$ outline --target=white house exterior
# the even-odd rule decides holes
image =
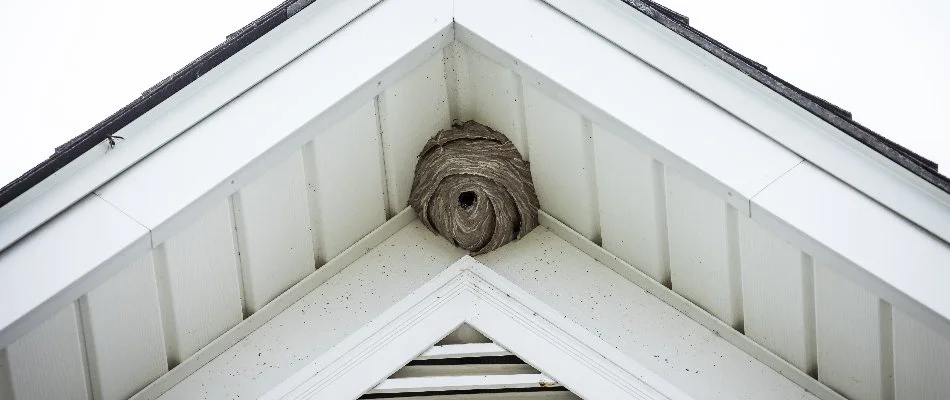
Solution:
[[[443,391],[442,399],[694,398],[699,399],[950,399],[950,185],[933,164],[857,125],[846,112],[780,81],[759,66],[689,28],[685,18],[650,2],[608,0],[302,0],[286,3],[228,39],[237,49],[216,48],[203,58],[217,60],[206,70],[198,61],[143,95],[138,116],[120,112],[74,143],[99,142],[31,183],[0,208],[0,399],[402,398]],[[541,225],[522,239],[475,258],[425,228],[407,204],[417,155],[428,138],[456,122],[474,120],[507,135],[528,162],[541,207]],[[522,363],[420,364],[423,360],[504,357]],[[111,147],[105,136],[125,138]]]

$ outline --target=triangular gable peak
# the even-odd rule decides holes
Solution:
[[[682,399],[691,398],[640,365],[470,257],[465,256],[403,300],[265,395],[264,399],[356,398],[372,389],[398,369],[427,350],[442,338],[464,323],[469,325],[583,398]]]
[[[328,263],[385,221],[403,218],[416,155],[427,138],[455,121],[477,120],[509,136],[530,163],[543,210],[586,239],[684,297],[794,365],[796,380],[815,376],[842,393],[889,393],[889,377],[930,389],[940,387],[940,374],[905,361],[922,352],[912,344],[922,338],[944,345],[950,330],[950,307],[938,282],[948,281],[944,196],[883,164],[865,148],[844,144],[838,131],[630,8],[607,0],[579,8],[561,1],[388,0],[380,2],[332,2],[310,7],[120,132],[127,139],[36,199],[0,216],[0,293],[0,346],[15,356],[37,346],[10,345],[53,315],[81,322],[67,336],[85,337],[87,351],[96,357],[93,392],[128,394],[192,355],[247,316],[252,316],[291,286]],[[108,356],[118,354],[112,320],[130,320],[112,299],[143,300],[135,328],[120,334],[127,339],[148,333],[165,341],[126,358],[143,361],[135,366]],[[851,343],[828,341],[840,329],[855,327],[874,333]],[[830,372],[860,364],[853,383]],[[221,285],[220,296],[202,291],[205,281]],[[111,380],[123,388],[97,387]]]

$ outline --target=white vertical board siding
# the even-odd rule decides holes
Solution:
[[[325,132],[319,133],[304,149],[304,158],[307,165],[308,189],[314,245],[318,265],[322,265],[386,221],[385,191],[379,135],[377,129],[377,115],[373,101],[369,102]]]
[[[446,50],[454,52],[454,69],[458,86],[456,90],[458,114],[452,116],[462,122],[473,120],[490,127],[508,137],[523,156],[528,157],[527,140],[525,136],[523,98],[520,77],[508,68],[502,66],[482,55],[464,44],[456,42]]]
[[[743,307],[743,323],[746,335],[804,372],[815,373],[814,291],[812,259],[785,241],[777,237],[747,217],[738,215]]]
[[[670,284],[669,249],[667,236],[665,188],[663,166],[622,139],[594,124],[593,129],[602,243],[604,248],[648,275],[655,280],[666,285]]]
[[[85,400],[90,398],[87,380],[82,339],[77,307],[74,302],[5,349],[11,387],[5,391],[12,393],[14,398],[20,400],[30,399]]]
[[[13,400],[14,398],[12,383],[10,373],[9,359],[6,352],[5,348],[0,350],[0,400]]]
[[[385,168],[390,215],[394,215],[408,206],[408,200],[417,158],[426,141],[441,130],[448,129],[451,125],[443,59],[442,54],[438,54],[404,78],[378,96],[378,110],[383,143]]]
[[[580,114],[548,97],[532,87],[525,86],[525,113],[529,147],[531,174],[542,209],[594,242],[600,243],[600,237],[595,183],[593,142],[590,122],[584,119]]]
[[[671,170],[666,169],[666,180],[671,279],[673,290],[698,305],[729,325],[739,329],[742,323],[741,284],[738,267],[737,211],[723,200]]]
[[[821,382],[849,398],[856,400],[875,400],[887,398],[883,385],[882,373],[884,367],[882,355],[882,323],[881,300],[866,290],[836,273],[816,259],[814,271],[815,282],[816,330],[818,377]]]
[[[301,152],[297,152],[249,184],[232,196],[233,205],[237,229],[238,243],[245,295],[245,308],[248,313],[254,313],[288,288],[315,270],[315,264],[303,162]]]
[[[941,400],[950,398],[950,340],[934,331],[915,319],[896,309],[893,312],[893,338],[895,399]]]
[[[234,231],[229,201],[223,201],[194,223],[172,237],[154,250],[158,285],[162,302],[163,322],[168,360],[173,367],[225,332],[243,319],[243,304],[237,254],[234,244]]]
[[[151,252],[147,254],[80,299],[79,303],[82,314],[92,393],[95,399],[122,399],[127,398],[167,371],[167,363],[157,286]]]

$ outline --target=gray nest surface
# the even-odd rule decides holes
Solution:
[[[509,139],[502,134],[472,120],[461,125],[439,132],[426,143],[419,156],[409,200],[410,204],[428,228],[473,254],[486,253],[524,236],[538,225],[539,202],[531,178],[529,166]]]

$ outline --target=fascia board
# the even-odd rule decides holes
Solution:
[[[661,25],[633,8],[616,0],[599,0],[584,2],[569,0],[542,0],[587,28],[666,74],[830,174],[889,208],[950,244],[950,195],[842,132],[830,124]]]
[[[0,253],[0,341],[0,348],[4,348],[122,269],[150,249],[149,231],[95,195],[89,195],[28,236],[19,241],[17,245]]]
[[[671,139],[672,119],[650,131],[638,125],[650,118],[627,106],[635,77],[622,78],[623,74],[648,73],[626,49],[605,42],[593,28],[586,28],[542,0],[456,0],[456,37],[492,59],[515,70],[530,84],[587,115],[600,124],[727,201],[739,210],[821,261],[826,260],[847,277],[950,338],[950,303],[937,283],[950,281],[950,244],[859,191],[796,156],[783,148],[777,150],[763,145],[756,148],[756,136],[779,146],[762,134],[782,123],[765,126],[762,130],[734,136],[716,134],[721,147],[701,146],[689,140],[701,131],[689,132],[680,143]],[[780,105],[756,99],[754,91],[704,67],[697,59],[683,58],[667,66],[674,72],[693,66],[704,73],[700,87],[708,87],[717,78],[723,92],[732,96],[745,96],[733,115],[747,107],[754,116],[771,115],[802,131],[800,135],[833,138],[846,136],[839,132],[825,132],[803,125]],[[932,202],[930,221],[950,227],[950,206]],[[566,7],[584,17],[611,3],[594,2],[584,7]],[[712,126],[691,108],[681,108],[683,118],[694,118],[702,128]],[[884,166],[867,163],[849,166],[876,174],[888,170]],[[675,42],[656,42],[656,51],[681,52]],[[735,165],[741,152],[752,152],[769,160],[742,159]],[[824,146],[822,151],[845,152],[845,148],[836,149],[816,140],[807,146]],[[564,63],[563,53],[586,62]],[[914,187],[902,186],[891,189],[912,193]],[[913,261],[913,274],[901,266]],[[646,32],[641,39],[648,43],[647,38],[658,34]],[[662,87],[645,96],[660,94]],[[496,12],[503,6],[507,13]],[[626,24],[640,26],[629,20]]]
[[[105,144],[90,151],[35,187],[0,209],[0,252],[15,242],[173,139],[322,41],[382,0],[329,0],[317,2],[307,7],[181,90],[116,133],[126,139],[108,151]]]
[[[752,219],[781,236],[795,238],[795,245],[812,255],[822,264],[861,286],[950,339],[950,295],[945,288],[950,279],[950,246],[897,214],[808,162],[803,162],[752,200]]]
[[[183,115],[167,110],[169,115],[145,117],[156,126],[137,134],[164,136],[169,142],[115,178],[103,168],[99,177],[112,180],[64,211],[47,209],[55,217],[1,252],[0,265],[0,349],[6,346],[53,314],[103,282],[209,210],[215,204],[309,141],[313,136],[370,99],[453,41],[450,0],[389,0],[363,14],[351,15],[356,19],[328,39],[310,43],[303,55],[296,57],[287,48],[282,55],[293,59],[258,85],[248,78],[257,74],[243,72],[244,81],[224,77],[177,106],[185,108],[187,104],[213,112],[215,100],[228,103],[209,119],[182,109]],[[228,112],[236,102],[211,92],[236,88],[240,81],[252,86],[237,91],[246,112]],[[43,220],[21,220],[4,218],[0,226],[12,233],[19,225]],[[202,123],[189,127],[186,121],[191,118],[217,121],[218,125]],[[268,66],[250,62],[233,68],[256,68],[259,74]],[[361,48],[361,61],[353,64],[347,54]],[[97,160],[88,168],[96,168],[112,156]],[[235,132],[244,132],[246,140],[235,141]],[[63,182],[83,180],[77,175]],[[227,150],[209,153],[209,149],[223,148]],[[368,41],[364,38],[377,36],[379,40]],[[256,125],[247,123],[248,119],[259,121]],[[43,196],[66,195],[50,192]],[[179,136],[177,128],[188,130]],[[307,123],[311,129],[298,129]],[[65,208],[72,203],[62,200]]]
[[[456,0],[456,38],[518,73],[526,84],[534,86],[549,96],[579,111],[596,123],[722,198],[744,215],[749,215],[749,199],[801,161],[799,157],[766,136],[731,116],[685,87],[539,0]]]
[[[401,301],[263,396],[268,399],[358,398],[463,323],[467,323],[578,395],[587,398],[686,399],[690,397],[646,368],[632,360],[469,256],[465,256]]]
[[[378,394],[400,393],[404,395],[410,393],[435,392],[467,390],[520,389],[520,388],[557,387],[561,385],[542,374],[529,373],[527,374],[499,375],[481,375],[439,376],[410,377],[387,379],[371,390],[368,394]]]
[[[688,176],[709,188],[743,212],[768,225],[806,250],[821,254],[832,254],[849,261],[844,264],[859,283],[899,306],[908,308],[909,312],[945,334],[950,331],[947,327],[947,312],[939,308],[931,297],[915,285],[893,284],[881,275],[853,262],[859,259],[848,253],[856,249],[829,247],[829,243],[836,243],[834,239],[818,240],[824,233],[812,232],[796,228],[793,222],[794,218],[782,215],[781,208],[764,200],[757,202],[756,194],[770,184],[777,185],[783,181],[782,174],[798,165],[800,159],[781,152],[781,146],[772,147],[765,142],[757,144],[769,156],[782,161],[763,178],[749,177],[717,164],[701,155],[688,159],[661,145],[662,138],[648,138],[617,117],[600,109],[601,102],[595,103],[581,92],[585,88],[580,84],[569,87],[565,82],[548,78],[546,70],[525,65],[518,57],[521,53],[506,54],[480,34],[494,37],[514,25],[527,23],[526,18],[538,18],[555,15],[563,21],[573,22],[540,1],[531,2],[519,0],[509,2],[493,1],[477,2],[466,0],[451,1],[441,0],[389,0],[365,13],[352,24],[342,23],[347,26],[338,33],[350,39],[341,39],[352,48],[353,43],[360,43],[360,49],[380,43],[380,51],[365,50],[366,62],[380,69],[374,72],[371,68],[357,68],[365,63],[323,63],[327,59],[340,59],[339,54],[348,46],[338,45],[335,52],[329,52],[324,44],[329,44],[336,39],[321,40],[317,31],[311,31],[310,44],[305,46],[306,40],[296,37],[298,31],[288,28],[285,39],[269,44],[275,49],[284,49],[277,55],[251,57],[254,53],[245,54],[243,64],[239,59],[233,64],[222,64],[221,72],[212,72],[201,79],[209,79],[193,86],[191,91],[168,101],[163,107],[125,129],[136,128],[143,139],[152,135],[143,132],[154,128],[156,135],[171,135],[152,143],[158,147],[190,127],[195,128],[167,144],[154,154],[135,165],[126,173],[106,185],[99,193],[106,199],[120,206],[122,212],[128,212],[131,217],[116,223],[121,226],[139,221],[146,225],[141,233],[104,234],[81,234],[81,241],[75,238],[63,239],[51,232],[70,231],[71,223],[63,222],[83,219],[72,215],[88,208],[76,205],[38,230],[16,245],[24,249],[10,248],[0,254],[0,272],[15,259],[18,265],[25,250],[50,255],[61,251],[64,242],[78,246],[87,242],[89,246],[105,243],[101,238],[109,238],[112,244],[100,247],[103,251],[84,253],[83,262],[75,265],[87,272],[62,276],[74,276],[76,280],[70,283],[37,291],[36,295],[46,299],[36,302],[35,308],[23,312],[9,321],[0,321],[0,347],[32,327],[32,323],[49,315],[43,313],[55,311],[106,279],[116,271],[114,266],[132,261],[133,254],[140,255],[172,234],[181,226],[208,209],[215,199],[220,199],[265,170],[275,160],[287,156],[310,138],[307,133],[297,129],[307,122],[317,127],[327,126],[351,108],[369,99],[398,77],[438,51],[453,38],[453,14],[458,24],[459,38],[474,46],[479,50],[521,73],[527,83],[542,85],[546,92],[590,115],[607,128],[625,134],[626,139],[653,152],[655,157],[679,168]],[[311,83],[322,73],[339,73],[346,80],[336,80],[316,93],[298,95],[318,95],[308,109],[302,107],[274,110],[266,116],[275,124],[260,132],[271,133],[256,141],[234,144],[226,129],[212,130],[201,124],[193,125],[234,98],[224,89],[218,94],[218,88],[228,88],[241,97],[248,97],[268,85],[255,85],[259,80],[271,75],[290,83],[292,76]],[[206,171],[207,148],[219,147],[223,144],[238,146],[240,151],[221,168],[213,171]],[[519,19],[506,25],[504,18],[512,13],[478,9],[474,6],[481,4],[520,10]],[[128,165],[118,163],[112,172],[97,172],[97,178],[85,182],[93,187],[113,177]],[[181,192],[168,193],[161,190],[162,182],[188,182],[189,186]],[[108,217],[97,219],[96,215],[113,214],[113,210],[109,212],[90,213],[86,223],[97,225],[94,230],[106,227],[108,223],[88,221],[109,221]],[[85,175],[87,168],[96,168],[107,159],[120,158],[122,147],[107,153],[105,158],[76,173]],[[297,15],[302,18],[316,18],[323,14],[309,7]],[[574,30],[571,34],[576,38],[586,37],[575,31],[581,28],[572,23],[559,25],[559,29]],[[742,97],[749,103],[744,105],[756,110],[763,107],[754,97]],[[279,54],[291,58],[281,61],[299,63],[297,67],[282,68]],[[694,59],[692,64],[684,62],[683,66],[671,65],[669,73],[675,76],[679,68],[697,64]],[[773,219],[762,219],[767,213],[755,213],[755,206],[772,213]],[[389,13],[378,11],[384,9],[397,11],[398,18],[385,19]],[[46,219],[23,220],[24,226],[37,225]],[[941,240],[927,235],[911,235],[916,240]],[[246,51],[268,52],[270,47],[263,45]],[[687,51],[667,44],[656,46],[659,51],[666,47],[682,52]],[[22,274],[30,271],[16,265],[9,270]],[[934,270],[923,279],[936,279],[940,271]],[[848,186],[835,180],[840,187],[827,193],[837,193]],[[888,220],[894,223],[910,224],[897,216]],[[308,53],[296,58],[292,49],[301,49]],[[864,164],[860,169],[880,169],[880,165]],[[4,219],[0,229],[15,224],[9,219]],[[240,121],[230,120],[225,126],[242,126]],[[548,40],[558,39],[556,32],[538,32],[532,34],[552,33]],[[380,41],[357,40],[360,37],[379,37]],[[575,42],[554,42],[560,47],[576,44]],[[496,38],[498,43],[510,43],[511,38]],[[60,212],[51,206],[47,210],[50,216]],[[129,154],[127,161],[134,164],[139,159]],[[76,176],[63,182],[85,181]],[[75,200],[59,200],[64,207]],[[43,196],[61,196],[52,190]],[[318,116],[312,120],[307,120],[307,113]],[[276,95],[272,93],[261,97],[273,99]],[[130,139],[125,148],[131,148],[134,140]],[[71,194],[82,193],[79,189],[73,188]],[[388,35],[384,33],[398,31],[400,35]],[[777,107],[764,107],[762,113]],[[191,108],[199,111],[190,114],[186,111]],[[242,88],[238,82],[244,82],[249,86]],[[299,65],[306,65],[316,69],[309,70]],[[875,279],[864,279],[860,276],[873,276]],[[351,14],[359,10],[346,8]],[[719,81],[730,83],[720,75]],[[786,162],[794,162],[784,170]],[[880,231],[877,235],[884,235],[889,231]],[[587,31],[590,38],[598,36]],[[699,89],[707,87],[700,81]],[[718,169],[725,172],[712,175]],[[305,26],[320,25],[306,22]],[[874,202],[861,196],[862,201]],[[227,151],[215,155],[232,154]],[[245,67],[250,68],[247,72],[241,72]],[[283,42],[296,42],[292,46]],[[310,49],[319,41],[321,45]],[[317,14],[307,16],[307,11]],[[595,6],[589,12],[597,11]],[[208,85],[204,91],[201,85]],[[294,29],[304,29],[303,25]],[[334,32],[326,31],[326,36]],[[242,81],[233,76],[241,76]],[[143,149],[142,158],[147,153]],[[153,230],[150,238],[148,230]],[[167,129],[169,133],[160,133]]]
[[[276,298],[248,317],[174,368],[151,383],[133,396],[132,400],[154,399],[159,397],[218,357],[289,308],[358,260],[364,255],[404,228],[416,219],[416,213],[408,207],[402,211],[296,284],[282,293]]]
[[[539,215],[541,225],[550,230],[561,238],[653,296],[672,307],[687,317],[695,321],[740,350],[748,354],[819,398],[827,400],[846,400],[841,395],[799,369],[771,351],[765,348],[696,304],[677,293],[588,239],[561,222],[542,211]]]
[[[302,147],[318,133],[325,130],[433,56],[453,40],[451,3],[443,0],[388,0],[373,8],[320,44],[270,76],[267,81],[253,88],[99,189],[95,192],[152,231],[153,247],[158,245],[223,199]],[[208,152],[219,147],[222,151]]]

